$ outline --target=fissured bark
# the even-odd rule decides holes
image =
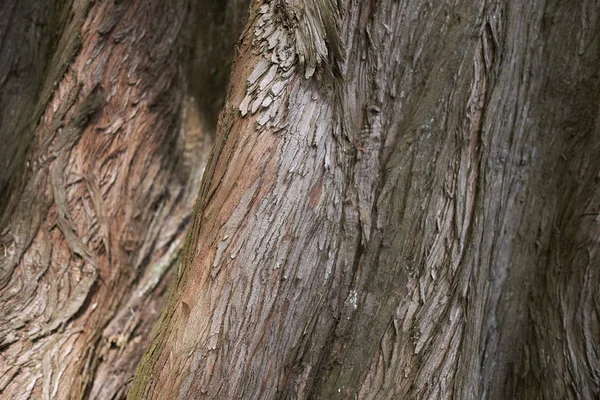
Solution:
[[[171,295],[163,308],[154,339],[136,372],[129,399],[247,398],[363,399],[598,398],[598,324],[600,127],[599,112],[600,7],[594,2],[473,2],[272,0],[254,2],[233,72],[229,96],[221,115],[217,137]]]
[[[9,399],[100,399],[125,398],[136,365],[148,343],[149,333],[163,299],[166,283],[182,245],[206,159],[212,143],[213,111],[200,110],[197,99],[204,94],[188,91],[189,75],[197,63],[189,54],[198,40],[194,23],[200,7],[190,1],[134,0],[97,2],[84,0],[35,2],[20,0],[4,2],[0,16],[0,338],[0,397]],[[196,60],[204,56],[230,62],[242,22],[231,18],[229,7],[235,7],[239,20],[241,0],[224,4],[206,29],[215,30],[210,24],[226,24],[231,28],[218,49],[195,48]],[[226,90],[226,76],[211,84],[209,95],[219,101]],[[200,90],[208,86],[201,78],[193,77]]]

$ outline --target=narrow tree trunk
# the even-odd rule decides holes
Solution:
[[[0,398],[14,399],[124,398],[135,367],[147,343],[165,292],[165,282],[180,250],[211,143],[212,111],[198,111],[198,93],[186,95],[188,66],[194,37],[191,24],[198,9],[187,0],[63,1],[10,1],[2,3],[0,17],[0,330]],[[217,22],[231,28],[218,49],[197,48],[196,58],[210,57],[229,63],[245,9],[241,0],[223,4],[220,13],[214,12],[216,20],[207,20],[204,29],[215,31]],[[207,77],[192,78],[198,89],[204,89],[209,78],[213,87],[207,96],[217,106],[225,91],[226,78]]]
[[[217,138],[171,295],[165,304],[153,342],[137,370],[129,399],[271,399],[275,398],[324,399],[422,399],[593,398],[600,396],[598,354],[599,217],[600,137],[600,5],[597,1],[475,2],[271,0],[253,2],[249,24],[234,69],[229,96],[220,118]]]

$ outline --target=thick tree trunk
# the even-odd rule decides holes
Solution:
[[[149,332],[164,297],[166,278],[180,250],[208,153],[212,145],[211,130],[215,110],[198,110],[198,93],[186,94],[186,76],[194,37],[191,22],[199,9],[187,0],[63,1],[10,1],[2,3],[0,15],[0,307],[0,398],[14,399],[124,398],[136,365],[148,343]],[[246,8],[241,0],[232,1],[213,11],[214,20],[206,20],[199,36],[222,25],[230,28],[218,48],[198,48],[195,54],[198,61],[208,56],[225,64],[230,62]],[[215,80],[213,76],[192,77],[196,89],[206,89],[213,108],[218,107],[226,88],[226,75]]]
[[[217,140],[203,183],[193,222],[171,294],[161,314],[155,338],[137,370],[129,399],[200,398],[425,399],[594,398],[600,396],[598,284],[599,280],[600,166],[600,4],[596,1],[471,1],[437,2],[398,0],[267,0],[253,2],[251,16],[233,72],[231,91],[220,119]]]

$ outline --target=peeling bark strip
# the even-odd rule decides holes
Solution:
[[[233,83],[221,117],[215,148],[204,178],[191,229],[170,298],[163,309],[154,341],[139,365],[129,399],[244,399],[418,399],[593,398],[600,397],[598,355],[600,259],[598,235],[600,156],[600,76],[600,8],[596,2],[569,3],[506,1],[434,3],[413,0],[345,1],[343,10],[336,1],[255,1],[232,76]],[[336,64],[340,72],[336,80],[329,79]]]
[[[0,397],[10,399],[101,399],[124,398],[136,364],[147,342],[165,291],[165,282],[181,248],[183,235],[197,192],[207,149],[213,143],[200,129],[213,123],[202,120],[191,97],[184,99],[191,35],[190,23],[197,9],[186,0],[95,2],[76,0],[64,2],[6,1],[0,17],[0,193]],[[211,49],[198,49],[197,56],[210,53]],[[227,61],[233,46],[231,42],[223,59]],[[236,41],[239,27],[229,33]]]

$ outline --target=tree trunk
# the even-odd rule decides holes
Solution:
[[[322,399],[532,399],[595,398],[600,396],[598,283],[600,205],[600,4],[596,1],[479,1],[434,2],[398,0],[267,0],[254,2],[233,73],[229,96],[220,118],[218,133],[172,290],[159,319],[154,340],[138,367],[129,399],[271,399],[275,398]]]
[[[207,20],[195,37],[191,24],[200,9],[186,0],[62,1],[8,1],[3,2],[0,12],[0,284],[0,398],[13,399],[124,398],[163,299],[168,275],[180,251],[207,156],[211,148],[214,110],[200,110],[196,99],[201,95],[210,100],[213,108],[218,107],[225,93],[227,77],[192,76],[192,89],[203,90],[210,86],[206,93],[187,92],[189,63],[194,68],[205,56],[229,64],[246,9],[243,1],[233,0],[212,8],[214,20]],[[218,48],[197,48],[194,63],[189,55],[195,41],[207,40],[201,36],[217,29],[214,24],[229,27]]]

